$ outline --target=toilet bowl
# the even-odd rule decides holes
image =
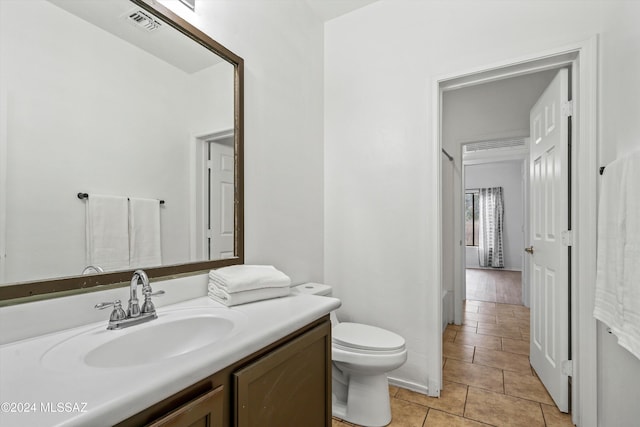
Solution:
[[[387,373],[401,366],[407,360],[407,352],[404,338],[394,333],[378,327],[356,323],[338,321],[332,311],[332,409],[333,416],[358,425],[373,427],[384,426],[390,423],[391,417]],[[294,287],[292,292],[327,296],[331,295],[331,286],[313,283],[306,283]]]

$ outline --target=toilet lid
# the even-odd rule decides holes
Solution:
[[[395,350],[403,348],[405,344],[404,338],[394,333],[378,327],[356,323],[342,322],[332,328],[332,341],[343,346],[356,349],[371,350]]]

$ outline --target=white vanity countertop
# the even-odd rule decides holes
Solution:
[[[108,313],[105,313],[105,321],[7,344],[0,347],[0,426],[66,426],[111,425],[119,422],[206,377],[282,338],[339,307],[340,301],[334,298],[305,295],[297,295],[226,308],[207,297],[202,297],[157,309],[159,319],[165,311],[191,307],[215,310],[234,310],[247,320],[244,327],[235,334],[188,354],[161,361],[127,367],[107,368],[95,368],[79,363],[77,369],[51,369],[43,365],[42,357],[56,344],[84,332],[106,330]],[[120,331],[105,331],[116,334]]]

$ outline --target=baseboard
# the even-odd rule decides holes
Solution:
[[[413,391],[426,395],[428,395],[428,387],[424,385],[404,380],[391,377],[388,377],[389,384],[395,386]]]

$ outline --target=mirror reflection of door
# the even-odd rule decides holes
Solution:
[[[209,199],[207,204],[208,216],[208,230],[207,235],[208,259],[225,259],[234,257],[234,159],[233,135],[224,138],[208,141],[208,190]]]

